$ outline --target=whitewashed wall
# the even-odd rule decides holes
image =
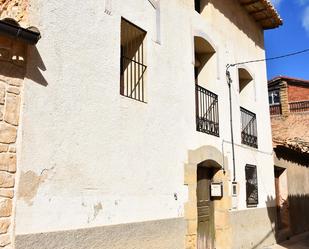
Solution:
[[[239,14],[236,25],[243,25],[255,35],[255,41],[221,13],[210,7],[208,17],[199,16],[193,9],[193,1],[185,0],[161,1],[161,44],[156,42],[156,11],[147,0],[111,0],[111,15],[106,14],[104,1],[38,1],[30,1],[32,23],[40,28],[43,36],[36,48],[43,62],[30,50],[28,64],[44,64],[40,70],[48,85],[44,86],[30,79],[25,82],[22,127],[22,132],[19,142],[19,186],[27,186],[20,190],[16,204],[16,234],[35,233],[169,218],[183,217],[183,204],[188,196],[183,182],[184,164],[187,160],[188,151],[204,145],[213,145],[221,151],[223,142],[224,152],[229,159],[229,169],[232,170],[231,145],[222,141],[230,141],[228,98],[228,89],[225,79],[225,66],[229,63],[264,57],[263,47],[258,46],[256,42],[262,43],[263,37],[258,27],[237,4],[229,6]],[[239,209],[245,209],[245,164],[256,164],[258,169],[260,207],[265,207],[267,198],[274,195],[273,176],[273,160],[270,154],[272,148],[267,98],[265,63],[248,65],[256,83],[256,99],[259,141],[259,151],[236,146],[237,180],[240,184]],[[220,139],[195,131],[195,102],[193,62],[193,34],[205,34],[217,50],[218,61],[216,82],[211,83],[211,90],[219,94],[220,126]],[[148,104],[140,103],[119,95],[120,53],[120,25],[121,15],[147,31],[147,64]],[[237,69],[232,67],[233,89],[232,88],[235,142],[241,145],[240,130],[240,120]],[[29,79],[33,73],[33,69],[29,67]]]

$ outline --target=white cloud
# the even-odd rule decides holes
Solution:
[[[309,7],[308,5],[305,9],[302,20],[302,24],[306,31],[307,31],[307,32],[309,36]]]
[[[279,7],[279,6],[282,1],[283,0],[271,0],[271,2],[276,6],[274,7]],[[299,0],[302,1],[307,1],[305,0]]]

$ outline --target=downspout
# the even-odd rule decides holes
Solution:
[[[229,89],[229,96],[230,114],[230,119],[231,137],[232,152],[233,170],[233,182],[237,181],[236,180],[236,174],[235,157],[235,150],[233,128],[233,122],[232,107],[232,103],[231,86],[232,80],[230,74],[230,72],[228,71],[231,66],[229,63],[226,67],[226,77]]]

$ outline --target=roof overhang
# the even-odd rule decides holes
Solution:
[[[14,39],[20,40],[28,44],[33,45],[34,45],[38,42],[41,37],[39,30],[35,27],[23,28],[12,22],[4,20],[0,20],[0,34],[6,36],[10,37]]]
[[[274,6],[267,0],[238,0],[242,6],[246,9],[249,15],[253,17],[254,20],[261,25],[264,30],[276,28],[283,24],[283,22]]]
[[[287,84],[296,85],[301,85],[307,87],[309,87],[309,80],[306,80],[298,78],[291,77],[285,76],[278,76],[268,81],[268,86],[272,86],[277,84],[283,81],[287,82]]]

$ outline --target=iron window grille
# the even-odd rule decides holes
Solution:
[[[247,164],[245,167],[246,183],[246,199],[247,205],[248,207],[257,206],[258,204],[258,185],[257,172],[257,168],[255,165],[251,165]]]
[[[146,35],[146,31],[143,30],[137,26],[122,18],[121,21],[121,71],[120,90],[120,94],[127,97],[134,99],[138,101],[145,102],[146,97],[145,94],[145,74],[147,67],[145,63],[145,53],[144,44]]]
[[[255,114],[248,110],[242,107],[240,107],[241,115],[241,126],[242,124],[241,138],[242,144],[243,144],[256,148],[258,148],[257,129],[257,127],[256,114]]]
[[[219,120],[218,99],[218,95],[196,84],[196,127],[197,131],[220,137],[219,136]]]

